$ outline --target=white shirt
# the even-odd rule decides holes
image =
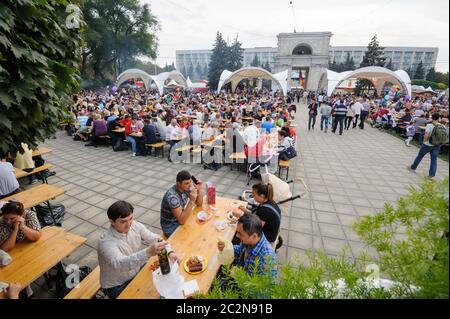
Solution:
[[[14,168],[11,163],[7,162],[0,162],[0,196],[8,195],[14,191],[19,188],[19,184],[15,176],[14,172]]]
[[[323,102],[323,97],[324,99],[323,95],[319,95],[318,100],[318,102]]]
[[[117,232],[112,226],[104,233],[101,236],[98,242],[98,258],[100,269],[100,283],[102,288],[112,288],[121,285],[135,277],[139,272],[142,266],[146,264],[150,256],[147,256],[147,247],[142,244],[150,246],[156,243],[162,237],[151,232],[142,224],[134,220],[131,227],[127,234]],[[168,252],[173,251],[169,246]]]
[[[182,133],[179,127],[180,126],[173,126],[171,123],[168,127],[167,125],[166,134],[166,140],[170,140],[175,138],[176,137],[178,138],[181,134]]]
[[[254,125],[250,125],[244,130],[243,135],[243,139],[246,144],[250,147],[252,147],[256,145],[260,139],[261,138],[261,134],[258,128]]]
[[[355,102],[357,103],[354,103],[352,107],[351,107],[355,115],[360,115],[362,110],[363,110],[363,105],[359,102]]]

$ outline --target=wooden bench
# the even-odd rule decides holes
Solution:
[[[167,144],[168,146],[167,142],[163,141],[161,142],[160,142],[152,144],[146,144],[144,145],[148,148],[150,148],[150,152],[151,154],[151,149],[154,149],[154,155],[156,158],[156,151],[157,149],[161,149],[161,154],[163,159],[164,157],[164,148]]]
[[[73,288],[63,299],[93,299],[98,291],[101,289],[100,282],[100,267],[98,266],[90,273],[80,282],[78,288]]]
[[[34,174],[38,174],[40,175],[43,182],[44,183],[48,184],[47,178],[45,174],[43,173],[47,170],[51,169],[53,166],[52,164],[48,163],[34,169],[34,170],[30,172],[22,171],[24,170],[15,169],[15,173],[16,179],[20,179]]]
[[[279,163],[279,170],[278,175],[281,179],[281,171],[285,169],[286,171],[286,180],[288,180],[289,175],[290,161],[288,160],[280,160]]]

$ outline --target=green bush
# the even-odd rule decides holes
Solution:
[[[268,275],[249,276],[244,270],[234,267],[225,271],[226,275],[234,282],[234,288],[223,288],[216,279],[209,294],[197,296],[201,298],[226,299],[231,298],[251,299],[264,297],[272,299],[281,298],[285,299],[362,298],[448,298],[448,253],[449,249],[448,236],[448,206],[448,178],[440,182],[425,180],[419,189],[410,187],[408,196],[399,199],[396,208],[386,204],[383,211],[371,216],[364,217],[354,225],[354,229],[365,243],[376,250],[376,257],[370,257],[365,251],[355,259],[347,257],[346,249],[337,257],[329,257],[321,253],[307,253],[307,261],[293,260],[279,267],[279,276],[274,280]],[[374,285],[372,279],[377,279],[377,274],[371,270],[379,267],[380,277],[392,280],[395,284],[388,290]],[[378,267],[367,267],[374,264]]]
[[[425,88],[431,87],[434,90],[445,90],[449,87],[444,83],[438,83],[425,80],[412,80],[411,83],[413,85],[423,86]]]

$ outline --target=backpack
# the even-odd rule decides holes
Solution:
[[[65,206],[59,203],[50,204],[51,210],[53,213],[53,217],[47,205],[38,205],[35,207],[38,219],[41,227],[52,226],[62,226],[65,214]]]
[[[120,151],[124,151],[128,150],[128,145],[123,142],[122,138],[118,138],[116,142],[113,146],[113,151],[117,152]]]
[[[443,145],[447,143],[447,134],[445,126],[441,125],[442,124],[437,124],[433,129],[433,130],[430,137],[430,143],[433,145],[438,146]]]
[[[68,288],[66,284],[66,280],[68,276],[72,274],[73,270],[68,267],[66,268],[63,264],[57,269],[55,289],[57,299],[62,299],[74,288]],[[86,266],[81,266],[83,267],[79,267],[79,282],[80,282],[85,278],[89,275],[88,274],[93,270],[90,267]]]
[[[297,152],[292,144],[292,142],[289,147],[279,153],[279,159],[282,160],[290,160],[296,157],[297,156]]]

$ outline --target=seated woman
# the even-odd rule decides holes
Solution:
[[[273,186],[270,184],[259,183],[252,186],[252,196],[254,200],[258,205],[255,209],[251,211],[247,207],[241,206],[238,208],[244,213],[238,212],[233,213],[236,217],[240,217],[246,213],[254,213],[261,219],[263,227],[263,232],[268,241],[273,245],[274,245],[277,239],[280,230],[281,222],[281,211],[279,207],[276,203],[273,198]]]
[[[8,201],[1,209],[0,215],[2,218],[0,225],[0,249],[1,249],[7,252],[14,248],[16,243],[22,242],[26,240],[33,241],[39,240],[41,236],[40,225],[36,213],[30,210],[25,211],[22,203],[14,201]]]
[[[287,153],[291,146],[295,149],[293,140],[288,134],[285,130],[279,130],[278,133],[279,146],[278,146],[277,150],[280,154],[278,156],[279,160],[289,160],[290,155],[295,155],[293,154],[289,154]]]

